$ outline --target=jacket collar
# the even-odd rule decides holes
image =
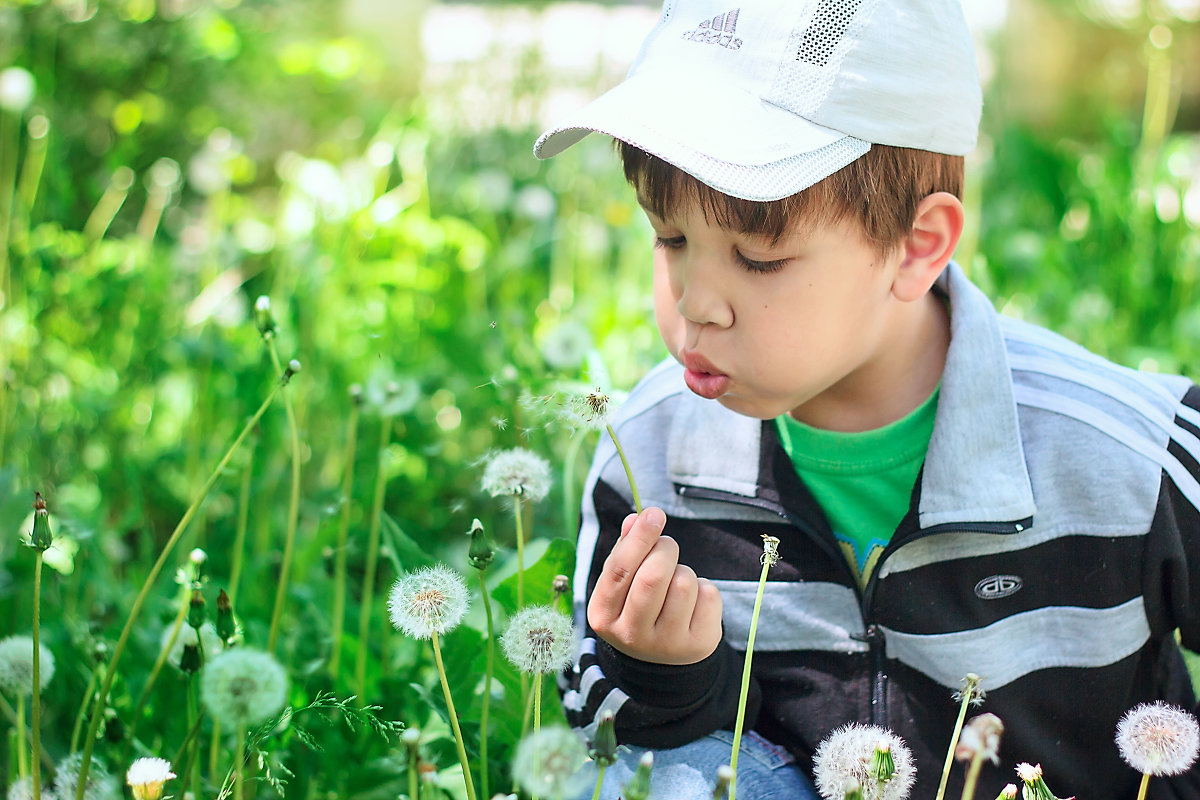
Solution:
[[[998,315],[987,298],[952,261],[938,279],[937,286],[949,298],[951,309],[951,339],[943,375],[934,428],[924,466],[918,504],[920,528],[959,523],[1008,523],[1033,517],[1035,509],[1031,484],[1025,463],[1005,345]],[[704,400],[682,387],[679,411],[674,417],[668,439],[667,468],[672,482],[755,498],[761,485],[763,422],[737,414],[712,401]]]

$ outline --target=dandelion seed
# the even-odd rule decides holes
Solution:
[[[161,800],[163,791],[163,783],[178,776],[171,771],[171,763],[165,759],[149,757],[144,757],[134,761],[127,771],[126,776],[127,783],[131,788],[135,800]]]
[[[523,608],[513,616],[505,633],[501,638],[501,644],[508,659],[523,672],[545,674],[559,671],[570,664],[575,649],[577,636],[571,618],[553,607],[544,605],[534,605]]]
[[[585,789],[589,782],[588,775],[582,768],[587,758],[586,748],[582,740],[570,729],[563,727],[551,727],[525,737],[518,743],[512,765],[512,776],[531,795],[555,798],[576,796]]]
[[[508,495],[537,502],[544,498],[550,490],[551,476],[549,462],[525,448],[513,448],[495,453],[488,458],[482,481],[482,488],[492,496]]]
[[[120,793],[116,778],[110,775],[103,763],[92,757],[84,787],[83,796],[84,800],[116,800]],[[57,775],[55,789],[57,796],[66,800],[73,800],[77,794],[82,763],[82,754],[74,753],[60,761],[57,767]]]
[[[26,696],[33,694],[33,637],[22,635],[13,635],[0,640],[0,691],[13,696]],[[41,690],[45,688],[53,676],[55,668],[53,656],[45,646],[39,643],[40,667],[39,681]]]
[[[1181,708],[1158,701],[1153,703],[1140,704],[1127,712],[1118,723],[1116,740],[1122,759],[1140,773],[1156,776],[1179,775],[1188,770],[1200,754],[1200,727],[1195,716]]]
[[[502,431],[506,430],[509,424],[507,419],[502,417],[491,417],[491,423],[497,430]]]
[[[440,564],[418,570],[401,577],[394,583],[389,595],[388,606],[392,624],[406,635],[418,639],[429,639],[434,634],[444,634],[457,626],[465,614],[468,606],[468,590],[464,580],[452,569]]]
[[[915,780],[915,767],[910,750],[901,738],[884,728],[856,723],[848,723],[832,732],[819,746],[814,756],[814,775],[817,790],[825,800],[843,800],[846,785],[849,780],[857,780],[862,788],[864,800],[902,800],[906,798]],[[885,744],[894,764],[894,773],[890,779],[882,783],[872,777],[870,770],[877,750]]]
[[[221,653],[209,662],[201,677],[201,696],[205,706],[216,720],[230,729],[241,729],[264,721],[279,711],[287,703],[288,679],[282,666],[271,654],[250,648],[240,648]]]
[[[606,430],[611,423],[618,406],[610,396],[597,387],[588,391],[569,395],[564,402],[561,413],[562,418],[575,428],[583,428],[601,431]]]

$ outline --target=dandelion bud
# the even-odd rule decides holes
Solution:
[[[712,800],[722,800],[726,797],[730,785],[733,781],[735,774],[731,766],[723,764],[717,768],[717,777],[712,794]]]
[[[188,624],[193,628],[198,629],[204,624],[204,618],[205,600],[200,590],[194,589],[191,596],[187,619]]]
[[[277,327],[272,313],[270,300],[268,296],[263,295],[258,297],[255,303],[254,312],[255,323],[261,334],[266,340],[275,336],[277,332]]]
[[[999,745],[1004,726],[1000,718],[993,714],[985,713],[972,718],[963,729],[955,751],[955,759],[963,761],[970,761],[977,757],[992,761],[993,764],[999,764]]]
[[[890,743],[885,740],[877,744],[872,756],[869,773],[872,778],[882,784],[888,782],[895,775],[896,769],[895,763],[891,753]]]
[[[570,663],[576,646],[576,633],[571,618],[554,607],[547,605],[532,605],[519,610],[511,619],[508,628],[501,637],[501,644],[508,659],[523,672],[545,674],[559,671]]]
[[[231,601],[225,590],[221,589],[218,596],[217,605],[216,631],[219,637],[225,642],[229,642],[236,634],[236,626]]]
[[[623,800],[648,800],[650,788],[650,777],[653,764],[653,751],[646,751],[641,757],[637,768],[630,780],[624,785]]]
[[[617,743],[615,733],[614,713],[610,710],[605,710],[602,714],[599,722],[589,755],[597,765],[605,767],[610,766],[617,761]]]
[[[565,727],[550,727],[525,737],[518,744],[512,761],[512,776],[529,794],[540,797],[575,797],[586,787],[587,775],[581,768],[586,760],[586,750],[583,742],[575,732]]]
[[[1200,755],[1200,727],[1195,716],[1181,708],[1158,701],[1153,703],[1139,705],[1128,711],[1118,723],[1116,742],[1122,758],[1134,769],[1144,774],[1156,776],[1178,775],[1187,771]]]
[[[408,749],[412,750],[418,747],[420,739],[420,730],[415,727],[407,727],[401,735],[401,741]]]
[[[570,591],[570,580],[567,575],[557,574],[553,580],[553,590],[556,596],[561,596]]]
[[[361,406],[363,402],[363,389],[362,385],[358,383],[354,383],[347,389],[352,402],[356,406]]]
[[[53,544],[53,537],[49,526],[47,506],[40,492],[35,492],[33,530],[30,537],[30,545],[35,548],[44,552]]]
[[[1060,800],[1050,790],[1044,780],[1041,765],[1033,765],[1023,762],[1016,767],[1016,771],[1024,785],[1022,793],[1023,800]],[[1067,798],[1064,800],[1074,800],[1074,798]]]
[[[198,643],[189,642],[184,644],[180,658],[180,670],[190,675],[199,671],[203,665],[203,657]]]
[[[165,759],[148,757],[144,757],[133,761],[126,774],[127,783],[131,788],[134,800],[161,800],[163,793],[163,785],[166,781],[177,777],[171,770],[171,763]]]
[[[1006,785],[996,799],[997,800],[1015,800],[1018,791],[1016,785],[1011,783]]]
[[[434,565],[403,576],[394,583],[389,595],[388,606],[393,626],[409,636],[419,639],[429,639],[435,634],[443,634],[457,626],[466,612],[468,604],[468,592],[465,582],[456,572],[443,565]]]
[[[493,559],[495,554],[490,538],[480,520],[476,518],[467,534],[472,537],[468,555],[468,559],[471,566],[476,569],[482,571],[488,567]]]
[[[863,793],[861,784],[856,778],[848,778],[845,784],[843,792],[843,800],[863,800]]]
[[[14,66],[0,71],[0,109],[17,114],[22,113],[31,103],[36,93],[36,82],[32,74],[23,68]]]
[[[189,554],[189,560],[194,566],[199,567],[203,566],[207,561],[208,557],[206,551],[201,548],[194,548]]]

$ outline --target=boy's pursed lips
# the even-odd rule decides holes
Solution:
[[[730,380],[729,376],[721,372],[705,357],[693,351],[684,350],[680,352],[679,358],[685,368],[684,377],[685,382],[689,389],[698,395],[707,399],[714,399],[725,393],[728,387]]]

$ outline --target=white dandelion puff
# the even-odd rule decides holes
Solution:
[[[0,640],[0,691],[13,696],[24,696],[31,695],[33,691],[33,638],[25,635],[13,635]],[[55,670],[55,664],[51,652],[39,642],[40,663],[39,688],[43,690],[52,678]]]
[[[848,723],[834,731],[822,741],[814,755],[814,775],[817,790],[825,800],[842,800],[847,780],[854,779],[860,783],[864,800],[902,800],[907,797],[915,780],[915,765],[910,751],[903,739],[884,728],[856,723]],[[890,751],[895,769],[891,778],[882,784],[871,776],[870,769],[877,747],[884,747]]]
[[[553,369],[574,369],[582,364],[592,346],[592,337],[585,327],[575,321],[567,321],[552,329],[542,341],[541,350],[543,357]]]
[[[589,775],[582,768],[587,759],[586,746],[580,737],[568,728],[555,726],[547,728],[525,737],[518,743],[512,765],[512,775],[526,791],[535,796],[555,798],[576,796],[589,785]]]
[[[577,638],[575,628],[569,616],[549,605],[534,605],[523,608],[511,618],[508,628],[500,639],[506,657],[524,673],[551,673],[560,671],[570,664],[575,650]]]
[[[94,757],[90,763],[83,794],[84,800],[115,800],[120,794],[116,778],[110,775],[103,763]],[[82,754],[74,753],[67,756],[58,763],[55,790],[59,798],[76,798],[82,762]]]
[[[508,495],[537,502],[544,498],[549,492],[551,481],[550,465],[547,460],[524,448],[512,448],[497,452],[488,457],[482,481],[482,488],[492,496]]]
[[[469,593],[465,582],[458,573],[448,567],[439,564],[412,572],[396,580],[390,592],[388,602],[389,613],[393,626],[407,635],[417,639],[429,639],[434,634],[443,634],[451,630],[459,624],[467,610]]]
[[[163,783],[177,776],[172,771],[172,764],[165,759],[152,757],[143,757],[134,761],[126,772],[126,779],[135,800],[161,800],[163,792]]]
[[[263,722],[279,711],[287,703],[288,679],[283,667],[270,653],[250,648],[238,648],[221,653],[207,663],[201,677],[201,697],[205,706],[217,721],[231,729],[243,728]]]
[[[34,795],[33,790],[32,776],[25,776],[14,781],[9,787],[6,796],[6,800],[33,800]],[[43,786],[41,796],[43,800],[52,800],[55,796],[51,790]]]
[[[610,395],[597,388],[568,395],[562,406],[561,417],[573,427],[604,431],[611,423],[619,406]]]
[[[172,644],[167,656],[167,661],[175,667],[179,669],[185,645],[201,644],[205,659],[211,659],[224,649],[224,644],[217,632],[213,623],[205,622],[201,627],[198,636],[196,629],[186,624],[182,625]],[[165,647],[170,638],[173,627],[168,626],[163,630],[160,640],[160,648]]]
[[[989,760],[994,764],[999,765],[999,745],[1004,726],[1000,718],[993,714],[985,713],[971,719],[963,729],[955,751],[955,759],[969,762],[977,756],[982,759]]]
[[[1119,720],[1115,739],[1122,758],[1133,768],[1141,773],[1155,776],[1178,775],[1188,770],[1200,754],[1200,727],[1195,716],[1181,708],[1159,701],[1137,705]]]

